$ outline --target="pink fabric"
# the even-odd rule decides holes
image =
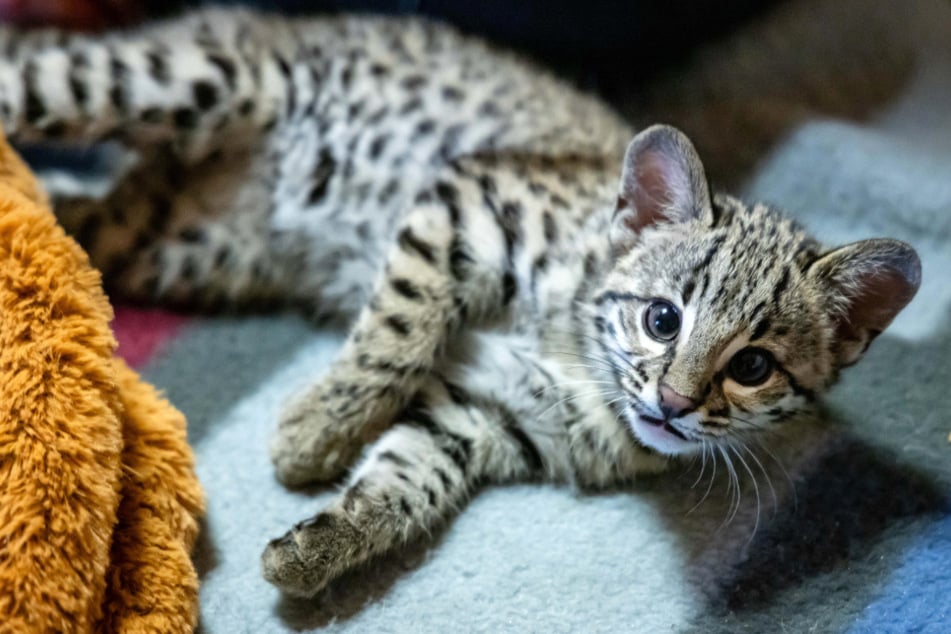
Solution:
[[[183,325],[189,321],[187,317],[161,310],[132,308],[128,307],[116,307],[114,320],[112,326],[119,344],[118,353],[134,369],[146,364],[160,348],[162,344],[173,337]]]

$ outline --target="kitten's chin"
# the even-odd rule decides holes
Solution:
[[[627,418],[630,426],[636,438],[645,446],[664,455],[675,456],[691,454],[697,450],[697,443],[685,440],[663,426],[646,422],[640,415],[633,411],[629,411]]]

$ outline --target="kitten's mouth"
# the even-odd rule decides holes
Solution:
[[[638,413],[639,418],[644,422],[655,427],[658,427],[682,440],[687,441],[687,437],[681,432],[670,424],[670,422],[666,420]]]
[[[635,436],[643,445],[665,455],[683,455],[693,452],[697,447],[696,441],[690,439],[668,420],[645,412],[639,407],[632,407],[630,420],[629,424]]]

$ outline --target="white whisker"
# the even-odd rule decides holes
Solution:
[[[751,478],[757,503],[756,512],[753,529],[749,538],[747,544],[751,543],[758,529],[760,518],[761,501],[758,484],[755,475],[744,458],[735,446],[730,446],[730,449],[738,459]]]

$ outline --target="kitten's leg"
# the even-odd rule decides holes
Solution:
[[[65,32],[21,33],[5,29],[6,46],[15,53],[0,61],[0,119],[7,135],[19,141],[58,139],[86,143],[115,137],[139,147],[169,141],[186,156],[200,158],[219,147],[253,143],[284,109],[289,75],[276,56],[266,53],[255,40],[253,24],[244,14],[198,14],[132,32],[92,36]]]
[[[512,240],[506,239],[505,230],[491,208],[493,194],[484,187],[485,179],[461,179],[453,171],[421,195],[400,228],[396,245],[392,247],[370,303],[362,310],[343,349],[325,379],[291,403],[282,416],[270,450],[279,478],[290,486],[316,480],[334,480],[351,464],[364,444],[378,436],[431,372],[447,336],[467,321],[491,318],[506,309],[516,289],[511,261]]]
[[[511,434],[498,410],[454,402],[444,385],[433,380],[419,400],[420,407],[406,413],[401,422],[384,434],[351,476],[343,494],[312,519],[297,525],[284,536],[271,542],[262,555],[263,575],[286,593],[297,596],[311,596],[323,588],[329,581],[369,559],[422,536],[457,512],[480,481],[500,482],[528,477],[536,466],[527,460],[522,444]]]
[[[102,197],[54,197],[54,208],[62,227],[79,241],[103,276],[104,283],[110,295],[149,304],[159,302],[198,310],[290,299],[283,260],[275,255],[267,225],[267,215],[238,191],[240,186],[246,192],[254,181],[247,165],[234,153],[226,160],[205,162],[188,171],[175,157],[160,152],[128,170],[113,189]]]

